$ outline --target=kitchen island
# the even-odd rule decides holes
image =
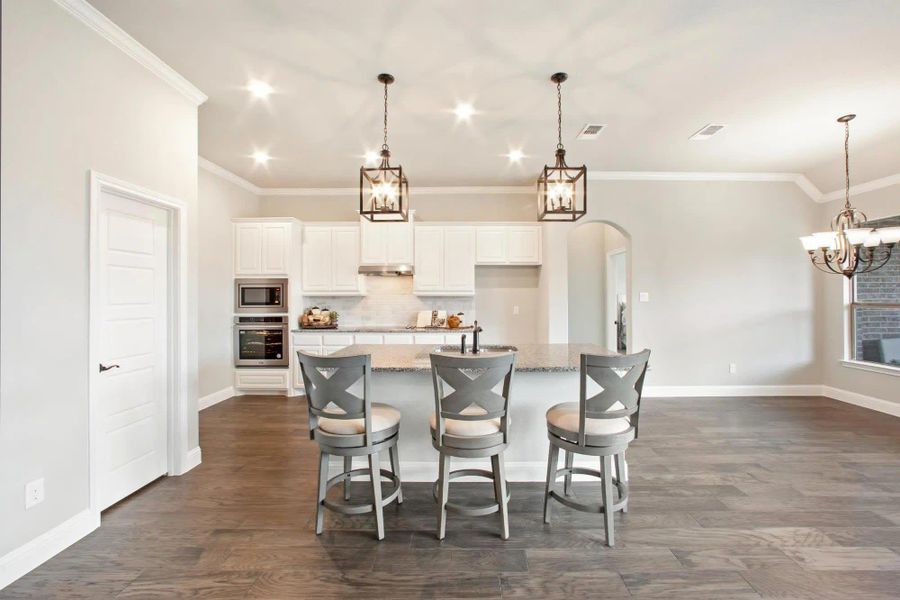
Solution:
[[[516,346],[517,361],[512,383],[510,401],[510,442],[505,454],[507,475],[510,481],[544,481],[549,443],[547,437],[545,413],[553,404],[578,401],[580,357],[582,353],[612,355],[616,353],[599,346],[584,344],[521,344]],[[352,345],[335,352],[330,356],[372,355],[372,401],[391,404],[402,413],[399,446],[402,477],[404,481],[433,481],[437,478],[438,454],[432,447],[428,419],[435,409],[430,360],[430,354],[439,348],[433,345]],[[459,356],[457,347],[441,346],[441,354]],[[596,469],[597,464],[587,459],[576,461]],[[487,355],[492,353],[491,346],[485,346]]]

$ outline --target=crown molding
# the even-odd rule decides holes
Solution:
[[[210,161],[201,156],[198,156],[198,166],[203,169],[224,179],[256,195],[265,195],[265,188],[261,188],[217,164]]]
[[[54,0],[58,5],[164,81],[184,96],[196,106],[203,104],[207,99],[206,95],[186,79],[85,0]]]
[[[854,196],[860,194],[896,185],[900,185],[900,173],[892,175],[851,186],[850,187],[850,196]],[[846,191],[842,188],[822,195],[819,202],[828,202],[843,198]]]

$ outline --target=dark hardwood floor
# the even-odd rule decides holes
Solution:
[[[446,541],[434,539],[434,507],[428,483],[404,485],[405,504],[386,510],[386,539],[380,544],[373,539],[372,517],[327,517],[325,534],[314,536],[315,446],[308,439],[304,401],[272,397],[239,397],[201,412],[202,465],[183,477],[163,478],[104,513],[101,528],[4,590],[1,598],[207,597],[212,598],[628,598],[727,598],[836,599],[897,598],[900,594],[900,419],[822,398],[646,399],[642,407],[641,436],[629,452],[633,488],[629,514],[616,516],[616,548],[605,548],[601,518],[554,505],[553,526],[542,525],[542,484],[511,484],[511,540],[498,539],[498,515],[468,519],[450,515]],[[491,496],[490,484],[453,484],[454,494]],[[596,486],[576,483],[576,494],[597,490]],[[366,492],[362,481],[354,489],[357,499]]]

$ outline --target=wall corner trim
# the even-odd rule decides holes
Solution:
[[[100,524],[100,515],[87,509],[81,512],[28,542],[22,546],[0,557],[0,591],[4,588],[98,528]]]
[[[198,401],[198,410],[202,411],[203,410],[230,398],[239,395],[233,386],[229,386],[222,389],[202,397]]]
[[[157,76],[179,92],[196,106],[203,104],[208,99],[206,95],[166,63],[113,22],[85,0],[54,0],[58,5]]]
[[[202,463],[202,453],[201,448],[198,446],[190,450],[185,454],[181,463],[182,467],[181,471],[174,474],[178,476],[183,475],[198,466]]]

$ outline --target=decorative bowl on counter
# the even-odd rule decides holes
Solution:
[[[336,329],[338,326],[338,313],[325,308],[311,307],[303,312],[299,318],[299,326],[303,329]]]

